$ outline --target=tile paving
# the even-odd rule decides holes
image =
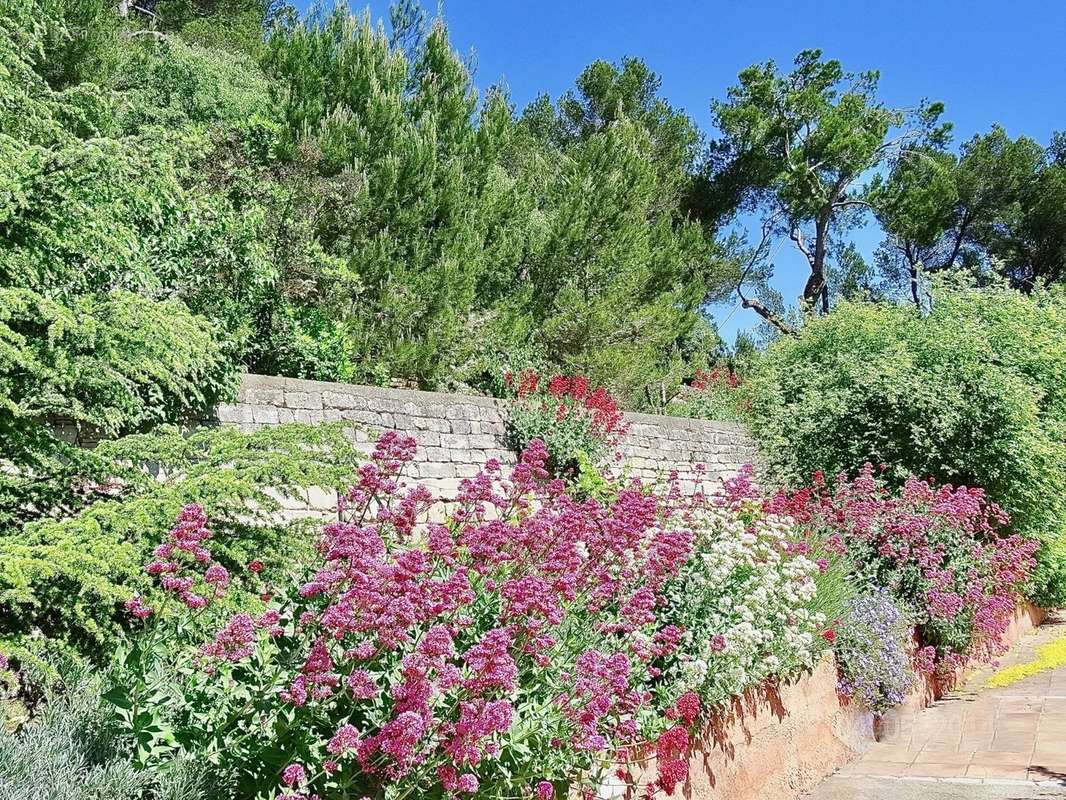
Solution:
[[[839,797],[900,800],[926,782],[954,784],[958,790],[941,796],[975,798],[993,795],[993,788],[1017,784],[1019,796],[1066,797],[1066,666],[1035,675],[1003,689],[984,686],[993,671],[990,667],[973,674],[959,689],[925,709],[899,713],[887,718],[880,738],[860,760],[843,768],[810,795],[810,800],[828,800]],[[1037,631],[1021,640],[1001,662],[1000,666],[1032,661],[1037,647],[1066,634],[1066,614],[1052,615]],[[916,798],[928,793],[915,791]]]

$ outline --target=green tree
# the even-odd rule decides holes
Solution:
[[[667,401],[679,384],[720,347],[718,338],[699,313],[705,301],[721,292],[730,266],[714,239],[715,231],[696,216],[702,138],[690,119],[658,97],[659,78],[637,59],[625,59],[619,66],[596,61],[577,78],[577,86],[554,105],[543,96],[523,112],[517,139],[527,156],[521,159],[543,199],[537,210],[535,238],[509,283],[519,288],[506,320],[558,368],[586,373],[618,392],[630,404],[658,407]]]
[[[894,161],[901,153],[927,142],[938,142],[946,135],[946,126],[936,125],[943,106],[931,103],[913,110],[889,108],[877,99],[878,72],[847,73],[838,61],[823,59],[820,51],[810,50],[798,54],[792,73],[782,74],[773,61],[741,71],[738,84],[729,90],[727,100],[713,102],[712,111],[724,138],[720,146],[745,168],[747,178],[746,201],[763,213],[763,242],[753,250],[757,258],[764,258],[766,239],[786,235],[806,259],[810,270],[800,301],[808,313],[818,307],[824,313],[829,310],[830,294],[828,263],[834,242],[843,238],[860,220],[860,211],[867,206],[862,184],[871,172]],[[785,333],[793,329],[763,303],[746,303]]]
[[[995,125],[990,133],[972,138],[962,146],[958,157],[941,148],[925,148],[901,154],[884,179],[875,178],[868,196],[887,235],[877,258],[889,281],[907,283],[913,303],[922,306],[922,275],[963,268],[976,274],[1015,273],[1013,284],[1024,285],[1028,252],[1022,241],[1028,205],[1035,199],[1033,192],[1045,162],[1043,147],[1025,136],[1012,141],[1001,127]],[[1012,266],[991,263],[1006,259]]]

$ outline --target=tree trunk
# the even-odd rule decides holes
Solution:
[[[821,313],[826,314],[829,310],[828,289],[825,277],[825,261],[827,246],[828,218],[824,217],[818,220],[816,224],[814,249],[809,258],[811,273],[804,287],[802,299],[806,308],[812,311],[821,305]]]

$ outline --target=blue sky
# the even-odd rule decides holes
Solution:
[[[539,94],[561,95],[586,65],[597,58],[615,61],[626,55],[642,57],[662,78],[662,95],[692,116],[702,130],[713,133],[708,105],[713,97],[721,97],[744,66],[772,58],[786,66],[801,49],[818,47],[853,71],[875,68],[881,70],[881,95],[886,104],[909,106],[924,98],[943,101],[959,142],[999,122],[1013,136],[1024,133],[1046,144],[1053,130],[1066,128],[1066,0],[995,0],[899,0],[887,2],[829,0],[740,2],[734,0],[655,2],[629,0],[506,2],[451,0],[440,6],[457,50],[476,54],[476,81],[481,88],[503,81],[519,109]],[[792,301],[805,280],[806,264],[785,246],[777,259],[776,286]],[[723,324],[732,307],[714,309],[724,337],[730,342],[737,329],[755,323],[753,312],[738,310]],[[861,249],[870,251],[879,237],[874,229],[859,236]],[[387,1],[369,4],[375,17],[387,13]],[[357,1],[351,4],[357,11],[368,5]]]

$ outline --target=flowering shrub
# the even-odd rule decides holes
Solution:
[[[717,367],[707,371],[698,369],[690,385],[690,388],[680,401],[670,407],[670,412],[682,416],[697,418],[730,421],[741,421],[745,419],[750,405],[742,378],[733,370]]]
[[[619,442],[625,430],[623,414],[615,400],[604,387],[591,387],[586,377],[556,375],[545,381],[531,368],[516,375],[509,373],[504,378],[513,400],[508,416],[508,432],[513,448],[520,453],[535,439],[544,442],[548,455],[546,466],[552,474],[561,475],[575,471],[582,455],[592,464],[601,463]]]
[[[212,564],[209,530],[198,507],[188,507],[148,568],[185,615],[175,619],[132,597],[128,611],[148,624],[144,640],[125,660],[111,695],[145,765],[161,764],[182,751],[196,753],[221,773],[236,797],[444,797],[564,797],[575,786],[597,786],[611,765],[651,748],[660,754],[657,790],[671,791],[686,775],[689,732],[704,711],[762,679],[809,666],[820,621],[804,612],[816,565],[793,551],[786,521],[763,515],[758,502],[735,490],[718,500],[682,496],[675,483],[654,490],[637,482],[616,489],[608,500],[578,499],[547,472],[545,444],[534,439],[508,478],[494,462],[462,485],[457,507],[444,522],[423,522],[433,498],[424,487],[405,485],[399,473],[415,452],[413,439],[386,433],[343,504],[343,520],[325,526],[312,565],[292,565],[293,589],[276,591],[265,612],[218,618],[219,602],[237,581],[263,582],[282,578],[253,570],[225,576]]]
[[[901,489],[908,475],[930,477],[937,483],[983,487],[989,499],[1010,513],[1012,530],[1042,542],[1027,593],[1039,604],[1054,608],[1066,604],[1066,380],[1066,287],[1028,294],[997,286],[975,288],[939,286],[928,316],[891,303],[840,302],[831,314],[808,320],[797,337],[781,337],[750,365],[744,390],[752,403],[747,422],[753,435],[764,444],[763,457],[776,479],[798,487],[814,469],[829,475],[856,470],[866,459],[887,466],[884,476],[894,489]]]
[[[838,689],[843,694],[856,699],[875,713],[881,713],[903,702],[914,681],[910,652],[913,628],[910,620],[886,591],[878,590],[851,599],[846,605],[834,644],[840,675]]]
[[[818,636],[825,629],[825,618],[807,609],[815,594],[818,565],[803,554],[794,520],[763,511],[763,499],[746,469],[740,477],[726,482],[724,496],[712,504],[705,524],[697,529],[694,557],[683,566],[678,580],[672,585],[667,616],[686,633],[667,685],[697,692],[708,704],[717,705],[772,676],[792,674],[811,667],[821,646]]]
[[[1000,532],[1008,521],[1006,514],[987,499],[981,489],[935,485],[910,476],[896,495],[874,476],[873,466],[867,464],[853,481],[841,475],[831,488],[816,473],[815,486],[790,495],[779,495],[773,505],[803,521],[830,550],[848,551],[858,581],[885,588],[914,612],[923,649],[919,654],[919,665],[926,669],[958,667],[969,660],[989,660],[1001,652],[1000,641],[1011,621],[1019,593],[1035,564],[1036,541]]]

